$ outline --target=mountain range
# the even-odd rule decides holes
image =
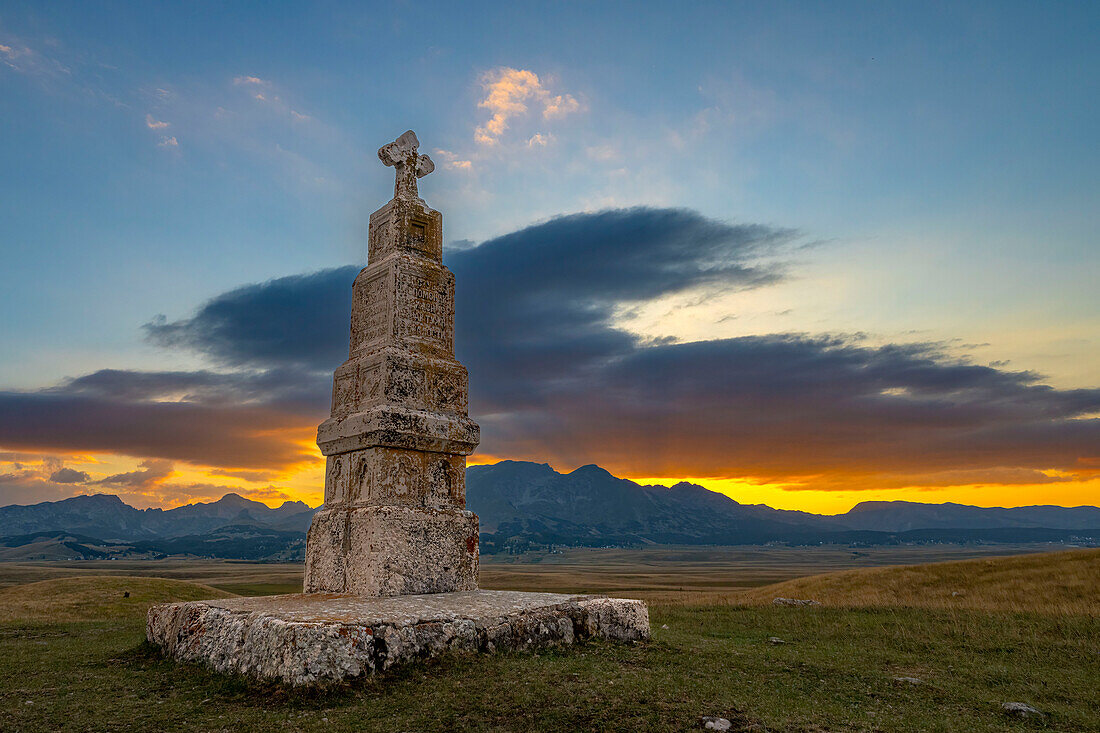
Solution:
[[[890,501],[862,502],[845,514],[831,516],[741,504],[724,495],[684,481],[671,487],[638,485],[591,464],[563,474],[542,463],[505,461],[491,465],[470,466],[467,473],[467,503],[480,518],[482,553],[511,552],[546,546],[626,546],[650,544],[757,544],[767,542],[889,544],[903,542],[999,542],[1056,541],[1089,542],[1100,538],[1100,508],[1044,506],[996,508]],[[0,560],[120,557],[158,557],[183,554],[258,560],[300,560],[306,531],[315,510],[296,500],[273,508],[231,493],[214,502],[192,504],[167,510],[133,508],[114,495],[78,496],[55,502],[0,507]]]

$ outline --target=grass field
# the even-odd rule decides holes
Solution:
[[[485,588],[621,594],[653,602],[694,603],[721,601],[739,590],[839,570],[915,564],[1053,551],[1062,546],[1035,544],[1013,545],[939,545],[856,548],[841,545],[806,547],[764,546],[710,547],[657,547],[641,549],[572,549],[557,553],[532,553],[518,556],[496,555],[482,556],[480,583]],[[152,561],[0,562],[0,587],[56,578],[93,575],[127,575],[150,576],[197,582],[242,595],[256,595],[301,592],[303,565],[211,560],[168,560]]]
[[[143,606],[154,601],[269,588],[281,567],[238,566],[236,576],[221,564],[196,565],[190,569],[208,588],[186,581],[186,564],[172,566],[170,581],[85,568],[76,580],[42,580],[57,570],[23,566],[9,569],[32,584],[0,589],[0,730],[235,730],[338,731],[691,730],[702,715],[719,715],[734,720],[736,730],[801,731],[1100,731],[1100,617],[1092,605],[1100,574],[1100,550],[980,560],[976,563],[864,570],[752,589],[745,578],[770,576],[795,559],[751,554],[742,561],[760,572],[730,576],[731,554],[708,574],[706,555],[668,548],[632,559],[616,550],[571,559],[556,555],[517,565],[514,576],[488,562],[486,572],[496,586],[511,579],[545,589],[616,591],[619,585],[641,588],[650,599],[654,640],[633,646],[590,642],[559,651],[474,657],[459,655],[321,692],[292,691],[166,662],[143,642]],[[1010,720],[998,708],[1005,701],[1023,701],[1051,714],[1044,720]],[[783,608],[759,604],[777,595],[802,595],[811,590],[823,607]],[[955,607],[943,607],[935,593],[946,585],[962,592]],[[987,592],[1016,581],[1019,593]],[[597,587],[600,577],[613,577],[616,587]],[[893,597],[869,592],[876,587],[894,588]],[[894,677],[917,677],[922,684],[896,682]]]
[[[993,559],[979,559],[912,566],[851,570],[796,579],[736,594],[738,603],[770,603],[776,596],[821,599],[830,606],[877,608],[909,607],[1034,612],[1063,615],[1100,614],[1100,550],[1084,550]]]

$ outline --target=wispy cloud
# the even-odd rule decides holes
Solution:
[[[149,129],[158,130],[166,128],[170,126],[170,123],[166,121],[161,121],[154,118],[151,114],[146,114],[146,125]]]
[[[581,107],[579,102],[572,96],[567,94],[556,96],[547,100],[543,112],[543,116],[548,119],[558,118],[563,117],[569,114],[580,111]]]
[[[585,149],[587,156],[593,160],[602,161],[609,161],[618,157],[618,153],[612,145],[603,144],[605,145],[590,146]]]
[[[158,147],[169,148],[178,148],[179,144],[177,138],[174,136],[163,136],[158,143]]]
[[[271,81],[250,75],[242,75],[233,78],[233,84],[246,89],[255,100],[268,105],[280,113],[289,116],[293,122],[305,122],[313,120],[311,116],[294,109],[284,101]]]
[[[71,75],[71,70],[63,64],[52,57],[42,54],[21,41],[9,37],[5,39],[6,43],[0,43],[0,63],[13,70],[24,74],[48,77],[56,77],[62,75]]]
[[[479,108],[488,109],[492,114],[490,119],[475,129],[475,139],[479,144],[494,145],[504,133],[512,119],[525,115],[529,112],[528,102],[542,107],[542,116],[547,119],[558,118],[580,111],[581,103],[571,94],[552,94],[534,71],[507,67],[500,67],[484,74],[481,81],[485,96],[478,104]]]
[[[233,83],[236,85],[248,85],[264,87],[270,87],[271,83],[270,82],[255,76],[245,75],[234,77]]]
[[[460,159],[457,153],[443,149],[435,149],[435,154],[443,160],[445,167],[453,169],[466,170],[471,170],[472,166],[472,160]]]
[[[95,484],[146,490],[154,488],[162,484],[175,474],[173,461],[162,459],[149,459],[141,462],[138,470],[126,472],[108,476],[93,482]]]
[[[545,135],[541,133],[535,133],[527,142],[527,147],[533,148],[534,147],[544,147],[548,145],[552,139],[551,135]]]

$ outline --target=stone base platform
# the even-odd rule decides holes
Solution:
[[[384,597],[319,594],[237,598],[156,605],[147,612],[147,638],[176,661],[202,663],[220,672],[240,673],[297,685],[334,682],[380,671],[452,650],[486,652],[564,645],[586,637],[630,641],[649,639],[649,613],[643,601],[602,597],[507,591],[478,590],[447,593]]]

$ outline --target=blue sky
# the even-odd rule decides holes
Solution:
[[[1093,3],[544,3],[312,3],[26,3],[0,2],[0,279],[0,389],[34,392],[103,369],[192,371],[210,367],[209,355],[152,343],[143,327],[155,318],[186,319],[206,301],[243,285],[365,261],[366,217],[392,193],[392,174],[375,159],[377,147],[412,127],[438,166],[420,191],[445,216],[446,238],[458,250],[562,215],[638,206],[686,208],[716,222],[793,230],[788,247],[763,257],[785,275],[767,288],[692,287],[621,301],[613,311],[614,325],[642,340],[663,337],[686,343],[784,334],[840,335],[869,347],[915,342],[938,344],[941,356],[1013,372],[1033,371],[1053,390],[1100,387],[1100,249],[1097,238],[1100,142],[1100,8]]]

